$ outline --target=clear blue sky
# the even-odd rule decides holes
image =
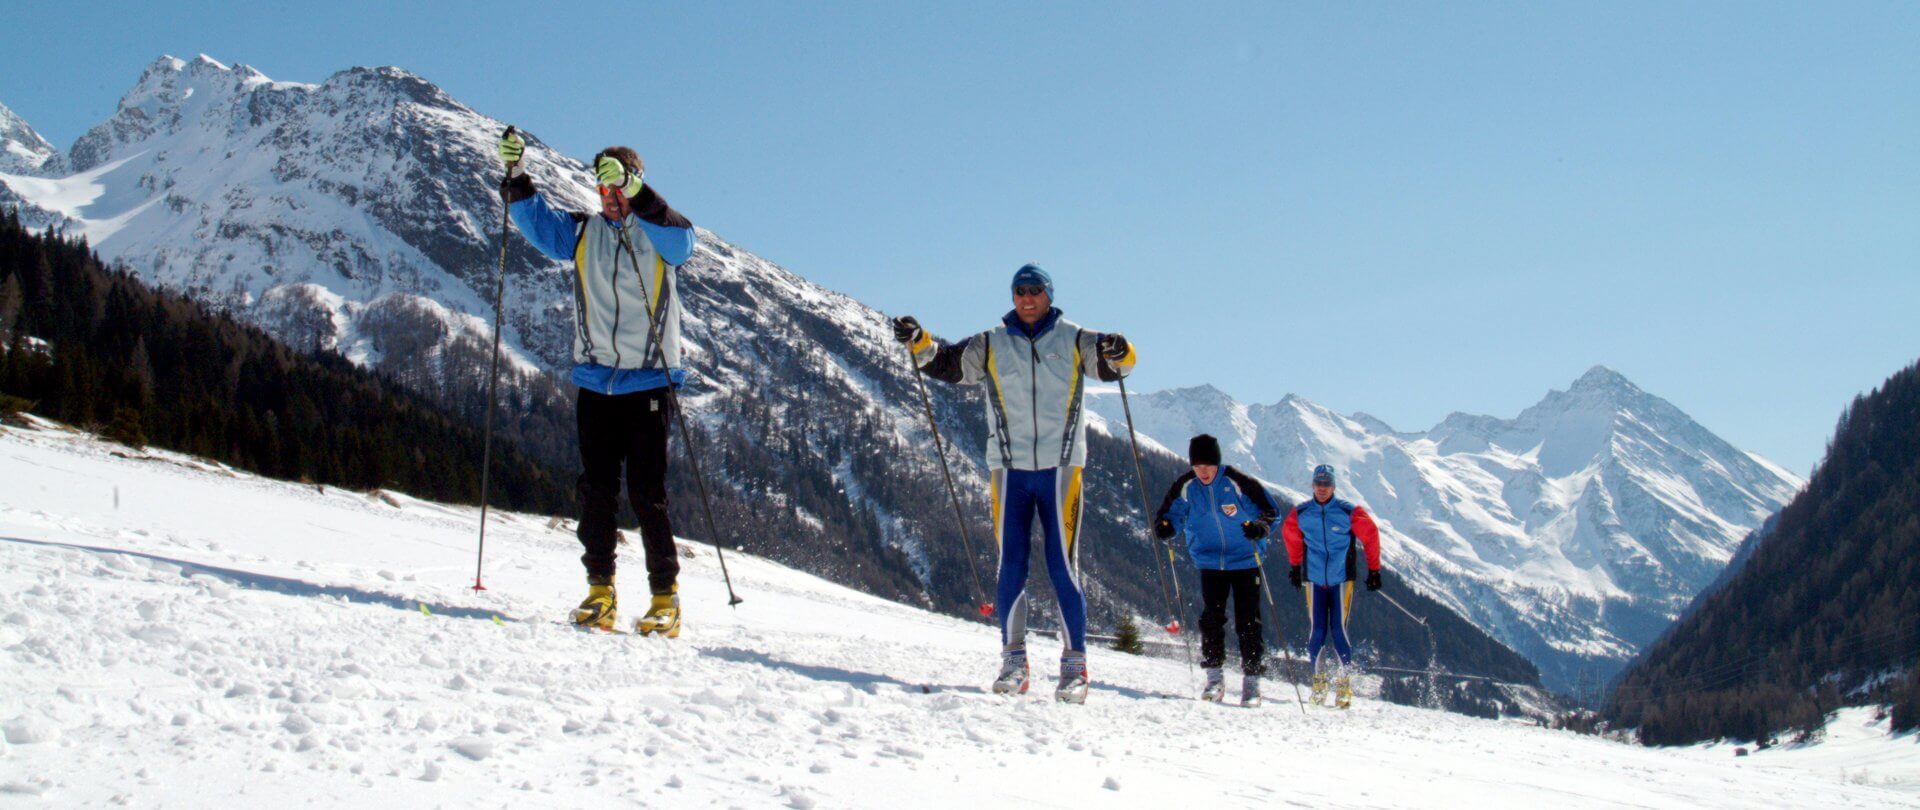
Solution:
[[[62,148],[105,116],[147,63],[162,53],[247,63],[280,80],[317,81],[349,65],[396,64],[423,75],[482,112],[511,121],[584,158],[610,141],[630,142],[648,158],[651,179],[697,222],[804,275],[893,313],[911,312],[948,337],[985,327],[1005,310],[1010,272],[1029,259],[1051,269],[1070,318],[1133,336],[1141,347],[1140,389],[1212,383],[1249,402],[1295,392],[1344,411],[1366,410],[1404,429],[1426,428],[1453,409],[1509,416],[1598,363],[1611,365],[1735,443],[1807,472],[1843,405],[1920,353],[1920,3],[1217,4],[1001,3],[461,3],[421,12],[399,3],[311,5],[291,13],[252,3],[12,3],[0,36],[0,98]]]

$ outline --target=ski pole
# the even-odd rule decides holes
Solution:
[[[510,207],[502,195],[503,208],[499,268],[495,302],[496,316],[494,324],[490,373],[485,402],[482,478],[480,493],[479,537],[476,564],[476,578],[472,590],[486,590],[482,581],[485,535],[490,489],[490,461],[496,391],[499,372],[503,318],[504,287],[510,226]],[[502,134],[503,139],[513,137],[516,128],[510,124]],[[507,163],[507,175],[510,180],[518,161]]]
[[[1293,685],[1296,695],[1296,699],[1303,713],[1306,713],[1299,683],[1296,677],[1298,671],[1296,661],[1285,641],[1285,634],[1276,603],[1271,593],[1271,586],[1262,556],[1255,545],[1254,555],[1262,586],[1262,590],[1273,616],[1276,635],[1288,663],[1288,679]]]
[[[1429,641],[1428,684],[1428,700],[1431,708],[1438,708],[1438,695],[1436,673],[1438,669],[1437,654],[1437,640],[1432,628],[1425,619],[1413,613],[1383,591],[1374,591],[1391,605],[1421,626],[1425,631]]]
[[[1387,594],[1381,591],[1375,591],[1373,592],[1385,599],[1393,606],[1401,612],[1417,623],[1423,626],[1427,626],[1427,620],[1414,614]]]
[[[660,322],[668,306],[673,303],[664,284],[655,309],[649,316],[649,341],[653,355],[659,358],[659,367],[667,378],[665,388],[669,402],[670,418],[678,422],[688,460],[702,504],[706,524],[715,549],[729,596],[729,606],[736,606],[744,600],[735,592],[724,556],[724,548],[713,517],[710,501],[698,463],[698,452],[687,424],[686,416],[680,406],[660,338]],[[632,263],[641,288],[643,302],[653,299],[637,257],[627,236],[627,223],[622,222],[617,232],[623,249]]]
[[[949,467],[942,440],[931,404],[930,396],[916,362],[911,345],[903,342],[909,364],[909,374],[915,381],[929,425],[959,530],[963,540],[963,546],[974,586],[974,595],[978,604],[978,611],[983,618],[992,617],[995,605],[985,597],[983,583],[978,571],[963,511]]]
[[[1136,432],[1134,428],[1125,381],[1124,376],[1118,381],[1127,423],[1137,486],[1142,499],[1143,511],[1146,518],[1150,547],[1154,538],[1152,530],[1153,514],[1144,481]],[[1194,674],[1194,662],[1191,638],[1186,634],[1180,633],[1179,612],[1169,605],[1169,612],[1173,613],[1173,623],[1166,629],[1181,636],[1186,649],[1190,679]],[[1161,587],[1164,603],[1167,597],[1166,580],[1171,577],[1175,601],[1184,608],[1184,600],[1180,595],[1177,573],[1162,570],[1156,555],[1156,572],[1161,578]],[[1167,556],[1167,569],[1175,569],[1176,562],[1171,544],[1163,543]]]

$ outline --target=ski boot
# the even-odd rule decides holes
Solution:
[[[603,580],[589,579],[589,595],[577,608],[570,612],[570,620],[577,627],[584,629],[596,629],[606,631],[614,631],[617,620],[617,597],[612,578]]]
[[[1079,705],[1085,703],[1089,687],[1088,675],[1085,652],[1068,652],[1062,656],[1060,677],[1056,690],[1056,699],[1061,702]]]
[[[1241,705],[1248,708],[1258,708],[1262,702],[1262,698],[1260,686],[1260,677],[1256,675],[1243,675]]]
[[[1350,677],[1343,674],[1336,680],[1336,707],[1340,709],[1346,709],[1350,708],[1353,695]]]
[[[677,638],[681,628],[681,614],[676,584],[667,593],[653,593],[648,610],[636,623],[634,631],[643,636],[661,634],[668,638]]]
[[[1029,668],[1024,650],[1004,651],[1001,670],[991,686],[992,693],[1000,695],[1026,694],[1029,687]]]
[[[1318,705],[1323,705],[1327,696],[1329,684],[1328,678],[1323,674],[1317,673],[1313,675],[1309,702]]]
[[[1201,695],[1201,701],[1218,703],[1223,701],[1225,688],[1222,670],[1218,667],[1205,669],[1206,682]]]

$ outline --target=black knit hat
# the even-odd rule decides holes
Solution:
[[[1221,464],[1222,457],[1220,447],[1216,438],[1207,434],[1202,434],[1191,438],[1189,446],[1189,457],[1191,465],[1206,465],[1217,466]]]

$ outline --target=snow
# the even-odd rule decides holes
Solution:
[[[52,426],[0,434],[0,793],[67,805],[234,805],[266,799],[352,806],[560,807],[616,800],[644,806],[853,807],[974,807],[1009,804],[1270,805],[1752,807],[1792,797],[1863,807],[1911,806],[1916,798],[1913,741],[1843,711],[1827,741],[1736,758],[1724,747],[1655,750],[1531,727],[1360,700],[1352,711],[1300,713],[1276,683],[1259,711],[1180,698],[1194,687],[1184,662],[1091,651],[1095,688],[1086,707],[1060,706],[1041,693],[1005,700],[982,692],[996,662],[994,634],[982,625],[889,603],[744,554],[727,559],[745,603],[728,610],[712,548],[683,542],[685,634],[676,641],[582,634],[557,621],[582,592],[575,540],[547,517],[500,513],[489,531],[486,592],[470,591],[475,510],[409,498],[271,481],[171,453],[141,453]]]

